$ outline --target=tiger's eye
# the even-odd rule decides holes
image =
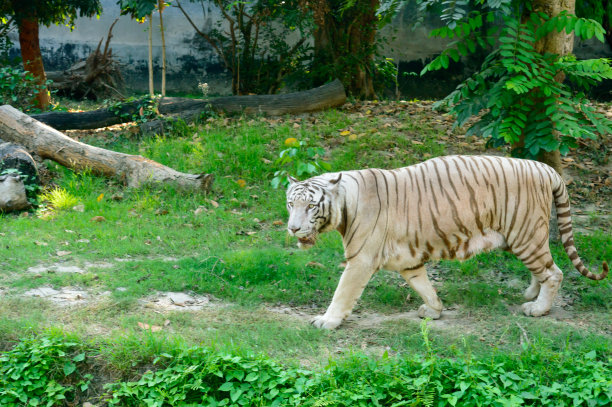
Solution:
[[[309,204],[308,207],[310,209],[314,208],[316,206],[313,204]]]

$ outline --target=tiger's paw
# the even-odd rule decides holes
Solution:
[[[320,315],[315,317],[311,322],[316,328],[325,329],[331,330],[336,328],[342,323],[343,319],[339,318],[330,317],[325,315]]]
[[[418,315],[420,318],[424,318],[439,319],[441,316],[441,309],[440,311],[436,310],[425,304],[423,304],[419,307],[418,311]]]
[[[537,301],[526,302],[526,303],[522,304],[522,312],[527,316],[539,317],[547,314],[551,311],[541,304],[538,304]]]

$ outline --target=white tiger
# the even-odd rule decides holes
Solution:
[[[577,270],[589,279],[602,280],[608,273],[608,265],[603,262],[603,273],[596,275],[586,269],[577,253],[573,238],[568,195],[563,179],[550,167],[537,161],[491,156],[447,156],[432,159],[416,165],[392,170],[370,169],[325,174],[300,182],[291,178],[287,192],[288,232],[298,238],[300,248],[314,245],[319,233],[336,230],[342,235],[347,263],[330,305],[324,315],[316,317],[313,323],[316,327],[334,329],[349,315],[374,272],[382,268],[399,272],[424,301],[418,311],[420,317],[440,318],[443,307],[426,273],[425,262],[436,259],[467,259],[480,252],[501,248],[513,252],[532,273],[531,283],[524,293],[527,302],[521,306],[525,315],[540,316],[548,313],[564,276],[554,262],[549,249],[549,222],[553,200],[557,210],[557,219],[564,248]]]

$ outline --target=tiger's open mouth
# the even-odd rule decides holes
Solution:
[[[303,248],[307,248],[313,246],[316,242],[316,235],[309,235],[311,236],[299,237],[298,238],[298,247]]]

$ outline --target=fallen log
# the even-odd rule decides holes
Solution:
[[[342,83],[337,79],[332,82],[310,90],[285,94],[271,95],[254,95],[221,97],[206,101],[200,101],[196,103],[183,103],[175,100],[174,112],[178,113],[171,117],[147,122],[140,125],[142,133],[161,133],[179,119],[189,123],[200,117],[201,113],[207,109],[211,109],[218,112],[255,114],[260,113],[274,116],[305,113],[323,110],[327,108],[340,106],[346,102],[346,94]],[[160,107],[160,114],[170,114],[169,109]]]
[[[124,103],[117,109],[106,108],[83,112],[48,112],[30,115],[33,119],[52,127],[57,130],[95,129],[133,121],[133,116],[139,113],[139,110],[143,102],[141,100]]]
[[[285,94],[234,96],[221,97],[209,100],[167,97],[160,99],[158,107],[159,115],[176,115],[180,118],[184,112],[183,120],[192,120],[197,111],[202,112],[211,109],[217,112],[234,113],[260,113],[272,115],[297,114],[318,111],[328,108],[341,106],[346,100],[346,94],[343,86],[339,79],[319,87],[305,91]],[[117,109],[102,109],[86,112],[49,112],[32,115],[31,117],[58,130],[79,129],[92,129],[134,121],[133,117],[139,115],[143,101],[135,101],[123,104]],[[166,120],[151,121],[145,128],[148,132],[162,129]]]
[[[260,113],[271,115],[280,115],[305,113],[323,110],[327,108],[340,106],[346,102],[346,95],[345,90],[340,80],[337,79],[329,83],[309,90],[284,94],[266,95],[229,96],[216,98],[208,101],[214,110],[232,113]]]
[[[0,138],[23,145],[27,149],[43,158],[50,159],[75,170],[83,170],[87,169],[104,176],[118,178],[131,187],[135,187],[152,182],[175,183],[183,187],[203,191],[208,190],[214,178],[211,174],[192,174],[182,173],[143,157],[120,153],[93,146],[74,140],[60,132],[26,115],[9,105],[0,106]]]

